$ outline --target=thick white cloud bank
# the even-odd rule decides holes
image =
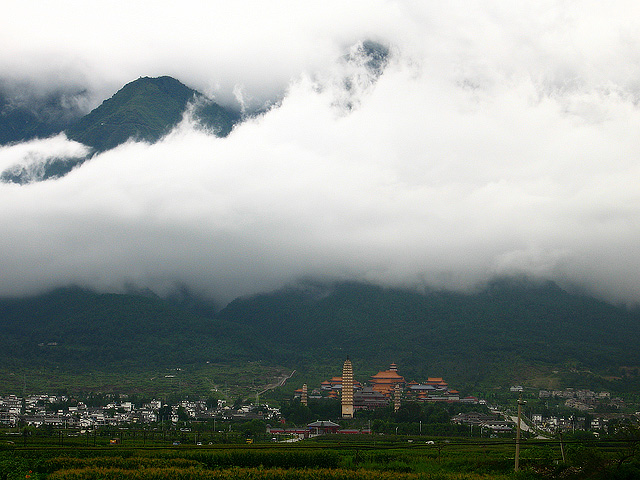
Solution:
[[[278,287],[304,277],[366,280],[391,285],[470,289],[497,275],[526,274],[578,286],[612,301],[640,302],[640,8],[636,2],[616,2],[614,6],[593,1],[465,2],[201,2],[162,3],[113,1],[97,7],[74,1],[23,2],[2,19],[0,72],[44,89],[80,83],[102,99],[139,75],[170,75],[225,102],[240,93],[254,105],[281,96],[281,104],[259,118],[241,124],[224,140],[197,129],[187,119],[173,132],[156,145],[130,143],[96,157],[61,179],[26,185],[0,184],[0,294],[16,295],[72,283],[116,291],[128,283],[160,290],[179,283],[221,300]],[[376,83],[343,57],[350,45],[369,38],[391,46],[391,61]],[[0,160],[11,157],[20,146],[0,148]],[[345,89],[344,77],[354,78],[354,88]]]

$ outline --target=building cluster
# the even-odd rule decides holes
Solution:
[[[295,439],[302,439],[325,434],[371,434],[371,430],[367,429],[344,429],[338,424],[334,422],[326,420],[319,420],[310,423],[304,428],[282,428],[267,426],[267,433],[274,435],[286,435]]]
[[[596,432],[613,433],[615,428],[621,425],[637,424],[637,416],[632,414],[608,413],[603,414],[582,416],[578,414],[563,416],[546,416],[542,414],[534,413],[531,418],[523,417],[523,425],[529,425],[538,433],[555,435],[564,432],[573,432],[579,430],[586,430]],[[478,428],[483,432],[500,433],[507,433],[515,430],[515,417],[504,414],[496,413],[489,414],[474,412],[460,413],[452,418],[452,422],[461,425],[468,425],[471,429]],[[530,430],[528,426],[523,429]]]
[[[532,424],[539,430],[554,434],[561,432],[580,430],[588,430],[598,432],[613,433],[615,430],[611,428],[629,424],[637,424],[638,420],[637,415],[630,414],[610,413],[604,413],[593,416],[568,415],[570,416],[544,416],[541,414],[533,414],[531,417]]]
[[[142,424],[163,421],[177,423],[181,420],[231,420],[272,419],[280,416],[279,409],[263,405],[245,405],[237,409],[227,406],[225,400],[218,400],[217,405],[210,407],[205,400],[194,401],[184,400],[175,405],[167,405],[157,399],[141,405],[136,405],[128,401],[113,401],[99,407],[90,407],[80,401],[71,401],[67,396],[33,395],[22,398],[14,395],[0,397],[0,425],[14,427],[21,425],[40,427],[44,426],[89,429],[106,426],[115,426],[125,424]]]
[[[604,404],[619,409],[625,406],[624,402],[621,398],[617,397],[612,398],[609,392],[604,391],[596,393],[596,392],[589,390],[568,388],[564,390],[540,390],[538,394],[539,398],[551,398],[564,399],[564,405],[569,408],[584,411],[594,410],[597,407]]]
[[[450,420],[455,424],[462,425],[468,425],[471,429],[476,428],[480,429],[481,432],[500,433],[508,433],[513,431],[513,422],[503,419],[499,414],[489,414],[474,412],[468,413],[459,413]]]
[[[354,379],[352,363],[348,358],[344,363],[342,376],[323,381],[319,388],[315,388],[309,394],[307,384],[295,391],[295,396],[300,398],[303,404],[307,404],[309,399],[337,398],[341,400],[343,418],[352,418],[358,410],[369,410],[387,406],[392,403],[396,411],[400,406],[402,401],[408,400],[423,402],[455,402],[478,403],[478,399],[474,397],[468,397],[462,398],[457,390],[449,388],[448,384],[440,377],[431,377],[421,383],[414,381],[407,382],[403,376],[399,374],[397,365],[393,362],[387,370],[381,371],[370,377],[366,385]]]

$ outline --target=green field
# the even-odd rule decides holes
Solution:
[[[508,479],[551,478],[574,479],[588,478],[625,479],[640,478],[640,459],[637,454],[639,444],[638,436],[590,442],[568,442],[564,443],[565,461],[558,441],[523,441],[520,456],[520,472],[514,472],[515,440],[474,440],[456,438],[412,437],[368,435],[327,435],[294,443],[276,443],[271,441],[251,444],[229,443],[197,445],[198,438],[194,432],[181,433],[184,444],[174,446],[175,439],[157,433],[125,432],[113,432],[96,437],[91,435],[63,436],[61,432],[34,437],[2,435],[0,451],[0,480],[31,479],[72,480],[123,479],[149,480],[164,479],[332,479]],[[224,439],[228,442],[244,442],[244,438],[235,436]]]

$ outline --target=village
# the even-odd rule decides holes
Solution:
[[[21,425],[37,427],[46,427],[91,429],[107,426],[117,426],[131,424],[150,424],[164,422],[172,424],[195,421],[245,421],[257,419],[264,420],[279,419],[280,410],[263,404],[257,405],[243,405],[235,409],[227,405],[226,400],[218,400],[214,405],[205,400],[192,401],[182,400],[173,405],[168,405],[159,400],[155,400],[139,405],[123,399],[115,400],[98,407],[89,407],[81,401],[77,401],[64,395],[50,395],[42,394],[23,397],[12,395],[0,397],[0,425],[14,427]]]
[[[516,423],[515,411],[508,405],[501,405],[470,395],[462,395],[459,390],[450,387],[442,377],[428,377],[424,382],[406,381],[395,363],[371,376],[367,382],[355,381],[351,361],[345,360],[341,376],[334,376],[309,389],[306,384],[295,390],[291,402],[307,408],[311,405],[334,404],[341,406],[340,414],[330,418],[322,418],[303,424],[294,424],[283,414],[279,405],[275,406],[264,403],[236,402],[232,405],[221,399],[180,400],[169,404],[165,401],[156,399],[137,403],[130,400],[127,395],[112,395],[99,405],[60,395],[41,394],[20,396],[8,395],[0,398],[0,426],[13,429],[25,427],[90,431],[101,427],[138,426],[158,424],[187,426],[192,423],[212,423],[214,432],[223,423],[260,421],[267,435],[279,434],[305,438],[312,434],[335,433],[377,433],[370,420],[366,426],[354,421],[358,416],[381,409],[397,412],[405,405],[426,405],[430,404],[451,405],[449,424],[468,427],[471,434],[490,435],[510,434],[514,431]],[[590,431],[597,435],[613,431],[621,425],[638,424],[638,413],[631,412],[621,397],[612,397],[609,392],[567,388],[563,390],[527,390],[526,395],[539,406],[552,401],[563,409],[563,414],[551,414],[547,408],[527,407],[522,418],[522,429],[532,434],[553,435],[565,431]],[[514,398],[526,390],[521,386],[510,386],[507,392]]]

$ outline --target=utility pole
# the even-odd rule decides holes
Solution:
[[[516,440],[515,461],[515,466],[514,471],[517,472],[519,471],[519,460],[520,448],[521,426],[521,421],[522,405],[527,402],[522,401],[522,393],[521,393],[518,400],[518,405],[517,428]]]

